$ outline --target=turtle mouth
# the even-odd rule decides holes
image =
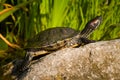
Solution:
[[[82,37],[88,37],[90,34],[91,33],[99,26],[102,20],[102,17],[100,16],[98,16],[88,22],[85,27],[80,34],[81,34]]]

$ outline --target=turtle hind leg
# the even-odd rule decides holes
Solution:
[[[90,40],[86,38],[81,38],[82,43],[84,43],[84,45],[89,43],[93,43],[97,41],[93,40]]]
[[[33,52],[32,51],[28,51],[26,54],[25,58],[23,59],[23,63],[21,65],[20,71],[23,71],[29,68],[32,62],[32,60],[35,60],[43,56],[48,54],[50,52],[43,50],[39,51]]]
[[[33,58],[32,54],[34,53],[32,52],[27,52],[26,56],[24,58],[20,68],[20,71],[23,71],[29,68],[30,64],[30,62],[31,62]]]

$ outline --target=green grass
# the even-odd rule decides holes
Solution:
[[[6,30],[7,35],[10,35],[8,38],[14,39],[10,41],[15,41],[17,44],[17,40],[15,40],[18,36],[23,36],[19,38],[26,40],[27,39],[31,37],[31,35],[34,35],[41,31],[46,29],[49,28],[62,26],[69,27],[80,30],[82,30],[87,22],[91,19],[98,15],[102,15],[103,19],[102,23],[99,29],[92,34],[94,35],[91,35],[91,38],[97,40],[108,39],[102,36],[106,33],[111,25],[116,25],[117,31],[119,29],[116,24],[119,24],[120,21],[119,16],[120,11],[119,10],[120,3],[119,1],[109,0],[105,2],[105,0],[100,0],[102,1],[97,0],[93,0],[89,1],[89,0],[84,1],[74,0],[34,0],[32,1],[34,2],[30,3],[31,0],[27,2],[28,1],[23,0],[15,2],[14,1],[14,0],[9,1],[3,0],[1,2],[1,4],[3,4],[7,3],[13,5],[14,9],[8,11],[1,15],[0,16],[0,22],[5,24],[6,29],[9,27],[8,22],[12,24],[12,32]],[[14,22],[11,20],[7,20],[8,16],[12,19],[10,15],[12,13],[16,20]],[[114,32],[114,35],[111,35],[111,37],[109,39],[120,37],[118,34]],[[11,36],[9,33],[15,34],[14,36]],[[3,26],[1,24],[1,30]],[[14,32],[15,31],[17,31],[16,34]],[[1,7],[3,7],[3,5],[0,6]],[[0,10],[2,11],[4,8]],[[5,19],[6,21],[6,22],[4,21]],[[114,30],[115,32],[116,30],[116,29]],[[119,36],[116,36],[117,35]]]

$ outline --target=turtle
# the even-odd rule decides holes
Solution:
[[[87,39],[90,34],[91,33],[99,26],[102,20],[102,17],[100,16],[96,16],[96,17],[88,22],[85,27],[82,31],[78,31],[68,27],[58,27],[52,28],[42,31],[36,35],[32,38],[28,40],[28,43],[25,48],[26,52],[27,52],[25,58],[24,57],[24,62],[23,64],[24,68],[29,65],[33,58],[39,55],[41,55],[51,53],[54,51],[56,51],[63,48],[75,47],[82,46],[80,45],[85,44],[93,42],[93,40],[91,40]]]

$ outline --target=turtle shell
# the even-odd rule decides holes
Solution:
[[[51,28],[41,32],[34,36],[33,38],[29,39],[27,45],[25,49],[28,50],[34,50],[32,51],[42,49],[50,50],[48,49],[54,50],[58,48],[63,46],[64,44],[64,42],[67,38],[68,42],[70,38],[73,37],[79,33],[79,31],[77,31],[71,28],[65,27],[57,27],[55,28]]]

